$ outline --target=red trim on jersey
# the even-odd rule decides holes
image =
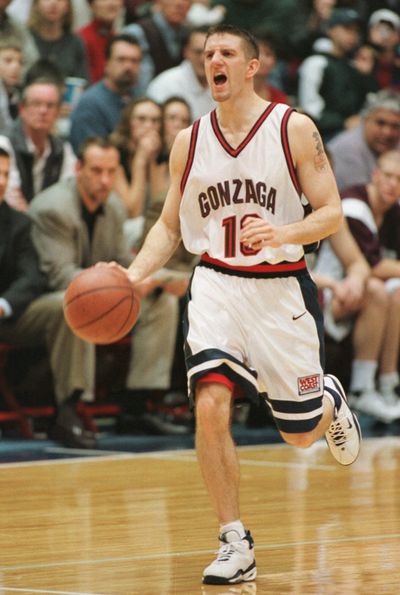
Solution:
[[[185,168],[183,174],[180,187],[182,195],[183,194],[188,177],[193,163],[196,145],[198,136],[198,132],[200,120],[196,120],[193,124],[190,141],[188,156]]]
[[[269,105],[261,115],[255,123],[251,129],[248,134],[235,150],[226,140],[219,126],[218,121],[216,115],[216,110],[212,111],[210,115],[211,120],[211,124],[215,134],[218,140],[224,149],[229,154],[233,157],[237,157],[240,153],[247,145],[254,136],[257,131],[275,107],[277,103],[270,103]]]
[[[201,383],[216,383],[221,384],[226,386],[233,392],[235,387],[235,383],[222,374],[215,372],[209,372],[197,380],[197,384]]]
[[[299,196],[301,195],[301,190],[300,185],[297,178],[296,169],[294,165],[290,149],[288,137],[288,129],[287,131],[288,120],[291,114],[295,111],[293,108],[289,108],[285,113],[282,119],[281,126],[281,138],[285,157],[291,179]]]
[[[234,266],[213,258],[206,253],[201,255],[201,261],[234,271],[239,271],[263,273],[272,273],[296,271],[306,269],[306,263],[304,258],[296,262],[287,262],[287,261],[275,264],[264,262],[251,266]]]

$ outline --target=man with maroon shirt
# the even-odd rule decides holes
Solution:
[[[123,5],[123,0],[88,0],[91,10],[94,19],[87,25],[78,30],[78,34],[84,42],[90,73],[90,82],[94,83],[98,81],[103,77],[106,59],[106,47],[110,40],[115,34],[114,25],[115,21],[121,12]]]
[[[400,409],[400,394],[398,366],[400,334],[400,231],[400,151],[389,151],[379,158],[370,183],[349,188],[342,193],[343,210],[352,233],[371,268],[373,276],[384,283],[388,301],[386,324],[379,356],[379,391],[386,403]],[[361,410],[363,394],[373,382],[378,368],[378,361],[354,360],[350,391],[353,395],[353,406]]]

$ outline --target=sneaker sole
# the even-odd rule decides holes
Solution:
[[[343,399],[348,407],[354,423],[357,431],[360,443],[361,443],[362,437],[361,428],[357,418],[350,408],[348,404],[347,397],[343,388],[339,380],[335,377],[330,374],[325,375],[330,378],[338,392],[340,393]],[[348,466],[354,463],[357,459],[359,455],[360,447],[356,456],[351,462],[347,463],[343,463],[339,461],[334,457],[337,462],[343,466]],[[330,450],[328,441],[327,443]]]
[[[229,584],[237,584],[243,582],[247,582],[255,580],[257,574],[256,563],[255,560],[244,572],[238,571],[234,576],[229,578],[213,575],[209,575],[203,576],[202,580],[203,584],[214,584],[218,585]]]

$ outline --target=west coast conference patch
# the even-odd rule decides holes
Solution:
[[[321,374],[314,374],[309,376],[299,377],[298,380],[298,392],[299,396],[320,391],[321,387]]]

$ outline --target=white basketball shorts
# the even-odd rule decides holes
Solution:
[[[184,320],[185,354],[188,377],[189,397],[194,400],[196,382],[211,371],[221,374],[240,387],[247,396],[253,399],[264,397],[271,408],[278,429],[293,433],[310,431],[316,426],[322,415],[323,373],[324,360],[323,321],[317,298],[316,288],[307,271],[291,276],[267,278],[251,278],[229,274],[198,265],[194,272],[188,294],[188,302]]]

